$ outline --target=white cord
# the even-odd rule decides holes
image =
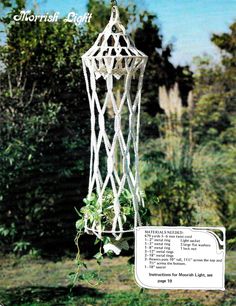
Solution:
[[[100,222],[94,221],[91,227],[88,223],[88,217],[86,217],[85,226],[87,232],[91,231],[100,238],[103,233],[111,233],[117,240],[121,239],[123,233],[133,231],[133,229],[125,230],[123,228],[121,213],[120,197],[126,185],[132,195],[132,199],[134,211],[134,228],[141,224],[139,212],[139,207],[142,203],[140,192],[140,183],[138,163],[138,155],[141,94],[144,72],[147,61],[147,57],[144,53],[137,49],[121,23],[117,6],[113,6],[110,21],[102,33],[100,33],[94,45],[82,56],[83,68],[90,107],[91,117],[91,147],[89,186],[88,191],[90,196],[95,189],[96,191],[101,211],[103,197],[106,189],[111,186],[114,197],[113,205],[114,217],[111,230],[106,229],[102,230]],[[114,116],[114,132],[113,139],[109,140],[105,125],[105,120],[108,103],[111,103]],[[121,124],[121,116],[124,105],[128,106],[129,116],[129,127],[127,141],[125,141]],[[119,106],[113,93],[115,81],[124,78],[124,91]],[[102,179],[100,168],[101,146],[105,147],[107,158],[107,175]],[[104,99],[99,99],[97,92],[97,87],[96,80],[102,76],[106,81],[106,93]],[[116,146],[119,148],[123,167],[120,179],[116,165]],[[132,80],[138,74],[138,88],[134,99],[132,100],[131,96]],[[134,164],[131,165],[130,154],[133,147],[134,153]]]

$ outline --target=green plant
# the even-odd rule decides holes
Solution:
[[[76,224],[77,230],[83,229],[84,225],[83,222],[86,217],[88,221],[88,227],[92,227],[93,223],[95,222],[98,228],[101,228],[101,231],[107,230],[111,230],[112,225],[114,217],[114,209],[113,205],[114,201],[114,196],[111,190],[106,190],[103,195],[101,201],[99,201],[98,196],[94,193],[87,196],[84,200],[85,206],[82,207],[80,211],[82,220],[81,218]],[[119,201],[121,206],[121,218],[124,225],[124,228],[131,225],[133,222],[134,214],[134,210],[132,200],[132,195],[126,188],[121,194]]]
[[[85,204],[80,210],[81,211],[77,212],[80,218],[76,223],[76,227],[78,232],[83,231],[85,226],[85,218],[87,221],[87,227],[91,228],[95,222],[97,229],[98,227],[101,231],[111,231],[113,222],[115,216],[114,211],[114,202],[115,198],[113,193],[111,189],[107,189],[102,196],[101,201],[98,197],[97,194],[93,193],[89,195],[83,200]],[[124,230],[133,228],[134,224],[135,213],[133,205],[133,199],[132,195],[128,189],[124,189],[121,193],[119,198],[120,208],[120,214],[123,225]],[[143,221],[147,221],[149,215],[148,213],[148,209],[140,205],[139,212],[140,216],[142,217]]]
[[[31,246],[31,244],[29,242],[25,241],[17,241],[19,242],[15,242],[14,245],[13,252],[17,253],[21,255],[22,255],[29,251],[29,250]]]
[[[5,237],[3,238],[10,237],[14,237],[15,233],[16,235],[16,231],[15,224],[13,223],[9,226],[11,227],[7,227],[4,225],[0,225],[0,236]]]
[[[86,204],[78,211],[76,210],[79,216],[80,217],[76,223],[77,235],[75,240],[78,249],[77,260],[77,265],[78,269],[77,273],[73,274],[74,280],[82,279],[91,282],[89,281],[99,278],[90,271],[85,272],[87,268],[86,264],[82,261],[80,256],[79,241],[80,236],[82,235],[85,229],[85,218],[87,221],[87,227],[91,229],[95,222],[97,228],[101,228],[101,232],[106,231],[111,231],[114,218],[114,195],[111,189],[107,189],[104,193],[100,202],[97,194],[93,193],[87,196],[83,201]],[[114,254],[119,255],[122,250],[127,250],[132,246],[129,242],[133,240],[132,237],[125,237],[118,241],[111,235],[105,234],[96,237],[95,244],[100,244],[99,252],[93,256],[99,265],[101,264],[105,254],[111,258]],[[124,229],[132,229],[134,226],[135,211],[133,205],[133,197],[129,190],[124,189],[121,194],[119,200],[121,208],[120,213]],[[149,210],[141,206],[139,210],[140,215],[143,221],[147,222],[149,215]]]

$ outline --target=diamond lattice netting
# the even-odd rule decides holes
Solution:
[[[121,212],[121,198],[123,190],[127,189],[131,192],[134,214],[133,227],[141,224],[138,207],[141,203],[139,185],[138,152],[140,112],[141,92],[144,72],[146,64],[147,58],[141,51],[137,50],[129,37],[125,32],[124,28],[120,23],[118,11],[117,7],[113,7],[111,18],[106,28],[98,37],[93,47],[86,52],[82,57],[83,65],[91,112],[91,153],[89,187],[89,194],[95,191],[98,197],[98,202],[102,211],[103,207],[103,197],[107,189],[111,189],[114,196],[112,209],[113,211],[113,219],[110,228],[101,228],[101,222],[94,220],[91,225],[86,219],[86,227],[100,237],[103,232],[110,232],[118,239],[120,239],[124,231],[128,231],[133,229],[124,228],[124,223]],[[112,118],[113,132],[108,129],[109,125],[106,124],[108,118]],[[105,171],[102,171],[102,161],[105,153],[106,159]],[[125,114],[128,118],[128,129],[126,129],[123,118]],[[99,89],[99,80],[103,80],[104,92]],[[135,84],[134,79],[136,79],[135,95],[131,94],[134,92],[133,84]]]

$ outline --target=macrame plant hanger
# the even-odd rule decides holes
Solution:
[[[82,57],[83,67],[91,114],[91,147],[90,172],[88,194],[96,193],[100,209],[102,210],[104,193],[107,188],[111,188],[114,197],[112,209],[114,215],[112,227],[107,229],[102,229],[99,222],[93,221],[92,225],[88,221],[90,216],[85,216],[85,232],[92,233],[101,238],[102,234],[112,234],[116,240],[120,240],[124,232],[133,232],[135,227],[141,225],[139,212],[139,208],[143,203],[140,192],[138,161],[138,153],[140,118],[140,114],[141,92],[144,72],[147,61],[147,56],[142,52],[136,48],[131,38],[128,36],[124,27],[120,21],[119,12],[116,1],[111,1],[112,5],[110,20],[103,32],[99,34],[97,39],[94,44]],[[132,200],[134,212],[133,226],[129,229],[124,229],[121,214],[121,208],[120,197],[126,187],[132,196]],[[106,130],[106,121],[108,109],[108,105],[112,105],[114,131],[111,139]],[[128,135],[125,139],[121,124],[122,118],[122,111],[126,106],[129,118]],[[118,102],[114,92],[116,84],[116,82],[123,80],[123,93]],[[103,78],[105,85],[105,93],[103,97],[99,97],[98,92],[99,88],[97,83],[100,78]],[[102,176],[100,161],[102,156],[104,159],[104,151],[106,155],[106,174]],[[135,77],[137,81],[137,85],[135,95],[131,94],[132,86],[132,81]],[[117,159],[117,148],[119,151],[122,167],[118,172]],[[102,151],[101,147],[106,148]]]

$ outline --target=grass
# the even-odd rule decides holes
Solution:
[[[236,305],[236,293],[235,282],[236,269],[235,265],[236,259],[236,252],[231,251],[227,254],[226,265],[227,280],[226,285],[226,291],[199,291],[177,290],[143,290],[142,292],[135,282],[132,270],[127,264],[128,257],[119,257],[112,260],[106,258],[100,272],[94,260],[87,260],[90,271],[100,273],[103,282],[99,285],[90,284],[84,281],[72,288],[72,286],[69,274],[75,270],[75,261],[67,258],[60,261],[55,262],[39,259],[33,259],[28,256],[18,258],[11,256],[0,258],[1,273],[0,282],[0,305],[9,306],[58,306],[62,305],[75,306],[91,305],[112,306],[193,306],[231,306]]]

